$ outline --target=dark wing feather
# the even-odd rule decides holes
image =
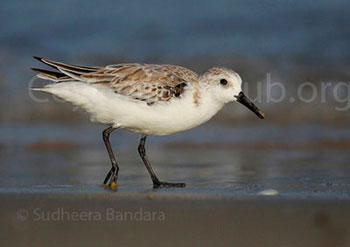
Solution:
[[[82,74],[94,72],[95,72],[102,68],[100,67],[90,67],[74,65],[66,64],[59,62],[54,61],[34,56],[34,58],[52,67],[61,71],[65,71],[70,72],[77,74]]]

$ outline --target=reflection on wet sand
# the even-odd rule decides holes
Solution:
[[[350,140],[350,129],[345,128],[336,130],[326,126],[299,125],[297,128],[265,125],[258,126],[221,126],[208,124],[185,133],[167,137],[150,138],[149,147],[149,155],[160,178],[186,182],[187,188],[179,190],[169,190],[173,193],[196,193],[200,194],[245,195],[257,194],[266,189],[274,189],[280,195],[301,196],[332,196],[337,197],[348,196],[347,189],[350,183],[350,170],[348,166],[350,156],[347,152]],[[79,133],[72,135],[76,127],[42,125],[16,126],[17,132],[11,131],[11,126],[3,127],[2,136],[6,139],[0,152],[2,163],[1,167],[0,184],[6,187],[47,185],[52,186],[66,185],[75,186],[99,186],[110,165],[104,149],[99,130],[100,126],[92,125],[79,126]],[[151,182],[135,148],[139,136],[120,130],[111,139],[112,145],[116,152],[120,166],[119,191],[124,192],[151,190]]]

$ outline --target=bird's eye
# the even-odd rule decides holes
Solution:
[[[227,85],[227,80],[225,79],[221,79],[220,82],[220,84],[225,85]]]

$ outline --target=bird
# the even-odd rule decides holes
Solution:
[[[238,73],[228,68],[222,67],[214,67],[200,75],[191,70],[178,65],[158,64],[126,63],[103,66],[81,66],[68,64],[34,56],[38,60],[56,70],[32,68],[37,77],[53,82],[42,87],[31,89],[52,94],[81,108],[88,113],[91,121],[109,126],[103,130],[102,135],[112,166],[102,183],[108,188],[116,189],[119,170],[119,165],[112,149],[109,139],[111,133],[117,129],[121,129],[140,134],[141,138],[138,147],[139,154],[148,171],[153,183],[153,188],[166,187],[185,187],[186,183],[173,183],[161,181],[156,175],[146,154],[145,144],[147,136],[165,136],[191,129],[208,121],[223,108],[226,103],[233,102],[239,102],[256,114],[260,119],[264,119],[264,113],[242,92],[242,80]]]

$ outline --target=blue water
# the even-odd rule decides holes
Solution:
[[[286,68],[292,64],[296,63],[295,59],[301,59],[303,63],[337,65],[344,63],[348,64],[350,53],[349,43],[350,35],[348,27],[350,6],[349,2],[323,0],[315,2],[310,0],[284,1],[245,1],[241,0],[203,1],[115,1],[110,0],[96,1],[69,0],[57,1],[15,1],[3,0],[0,9],[0,72],[10,88],[23,86],[24,80],[32,75],[27,68],[38,65],[31,58],[32,54],[77,63],[86,62],[91,64],[98,60],[108,63],[124,61],[135,61],[181,63],[192,58],[191,66],[201,68],[199,58],[204,58],[217,65],[236,63],[243,59],[268,60],[274,58],[279,66]]]
[[[185,189],[171,190],[160,190],[159,193],[171,193],[206,195],[256,196],[265,190],[276,190],[278,195],[303,198],[310,196],[323,197],[349,198],[350,170],[348,166],[350,157],[346,146],[327,144],[346,142],[349,146],[350,134],[349,128],[332,128],[328,126],[314,125],[280,126],[262,124],[259,128],[253,125],[221,126],[207,124],[193,130],[167,137],[149,137],[147,141],[147,154],[157,175],[163,180],[171,182],[184,182],[188,185]],[[15,125],[2,125],[0,129],[1,140],[0,145],[0,193],[15,192],[77,192],[81,191],[85,193],[105,192],[101,185],[106,174],[110,168],[110,162],[101,137],[102,126],[94,125],[71,125],[17,124]],[[134,194],[148,192],[154,193],[151,180],[137,152],[139,136],[122,130],[112,133],[111,142],[120,166],[119,181],[119,192]]]
[[[101,138],[101,126],[82,125],[80,120],[87,121],[86,116],[50,99],[50,103],[38,103],[30,99],[27,88],[30,80],[35,74],[28,68],[43,66],[31,56],[36,55],[71,63],[93,65],[123,62],[139,62],[180,64],[201,72],[212,66],[227,66],[235,69],[252,83],[266,78],[266,72],[272,72],[272,77],[284,81],[291,76],[306,73],[323,74],[326,78],[332,70],[336,80],[348,81],[347,73],[350,61],[349,2],[324,0],[267,1],[186,1],[84,1],[80,0],[68,1],[16,1],[2,0],[0,10],[0,130],[0,186],[73,185],[99,185],[110,165]],[[191,192],[203,189],[205,193],[249,193],[249,186],[258,186],[253,191],[257,193],[262,189],[274,187],[281,191],[301,192],[326,189],[329,182],[336,184],[335,188],[346,193],[349,182],[349,170],[347,166],[350,159],[346,149],[350,135],[349,128],[315,123],[302,124],[304,116],[319,117],[333,119],[333,115],[323,109],[326,104],[289,105],[291,109],[276,111],[263,105],[268,117],[264,126],[257,121],[252,125],[223,127],[212,122],[214,127],[206,126],[173,137],[151,138],[150,154],[157,170],[162,178],[187,183]],[[150,180],[138,156],[136,149],[138,139],[122,132],[116,135],[113,146],[121,153],[121,178],[122,188],[149,188]],[[303,114],[298,126],[285,126],[271,123],[269,119],[279,114],[282,121],[289,122],[296,112]],[[46,141],[53,143],[65,142],[74,145],[42,150],[34,145]],[[337,112],[344,115],[330,122],[340,124],[349,116],[346,112]],[[289,191],[288,186],[293,184],[301,185]],[[273,104],[274,109],[283,109],[281,105]],[[246,145],[243,149],[237,148],[238,144]],[[309,188],[302,188],[303,182],[308,184]],[[285,188],[282,181],[290,181]],[[75,122],[70,120],[79,115]],[[229,116],[227,108],[225,114]]]

